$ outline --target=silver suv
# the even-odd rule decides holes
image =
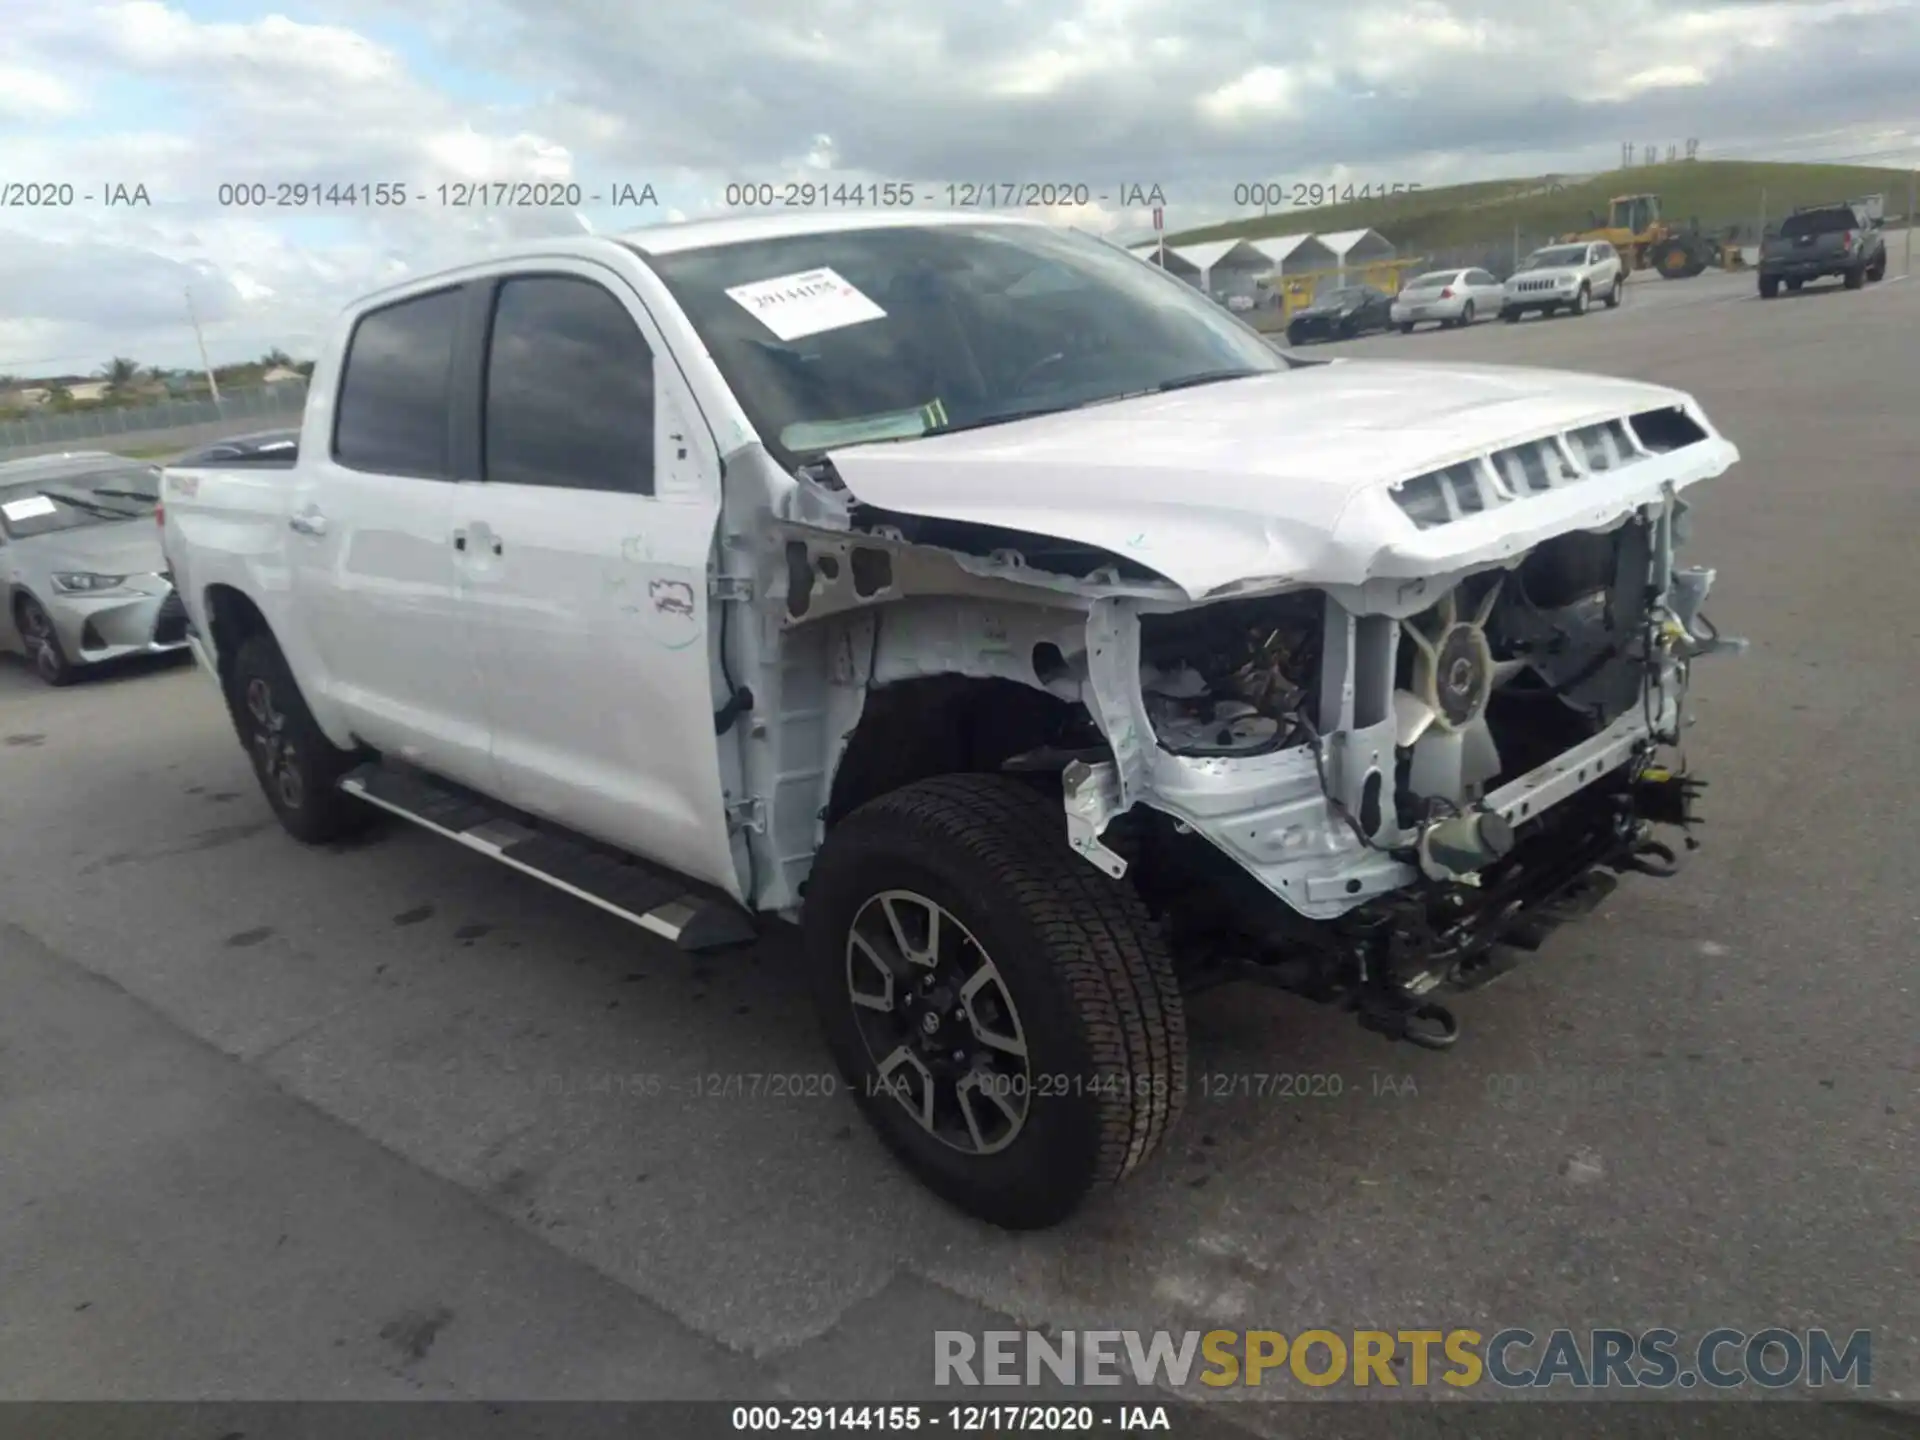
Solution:
[[[1550,246],[1532,252],[1504,284],[1501,315],[1510,324],[1531,310],[1550,315],[1563,310],[1583,316],[1595,300],[1602,300],[1610,309],[1619,305],[1624,295],[1627,271],[1616,249],[1605,241]]]

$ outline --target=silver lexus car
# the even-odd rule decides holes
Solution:
[[[0,619],[0,648],[24,655],[41,678],[51,685],[67,684],[82,666],[135,654],[175,651],[185,648],[187,617],[168,575],[155,513],[159,500],[159,467],[108,453],[98,452],[39,457],[0,464],[0,582],[8,602]]]

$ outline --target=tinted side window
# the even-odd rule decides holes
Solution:
[[[1476,286],[1488,286],[1498,283],[1490,273],[1484,270],[1473,270],[1468,273],[1467,283]]]
[[[652,355],[629,313],[609,291],[587,280],[561,276],[532,276],[507,280],[498,291],[490,338],[486,385],[483,476],[487,481],[653,494],[654,490],[654,388]]]
[[[450,370],[463,291],[456,288],[408,299],[364,315],[356,324],[349,343],[338,397],[333,454],[341,464],[360,470],[425,478],[449,478],[451,472],[449,446]]]

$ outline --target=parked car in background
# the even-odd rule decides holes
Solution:
[[[1471,324],[1478,318],[1499,313],[1504,295],[1502,283],[1486,270],[1469,268],[1431,272],[1408,281],[1392,303],[1390,319],[1404,333],[1411,333],[1418,324],[1433,322],[1447,329]]]
[[[1346,339],[1375,330],[1385,329],[1391,322],[1392,298],[1381,291],[1366,285],[1350,285],[1321,293],[1307,306],[1295,312],[1289,321],[1287,335],[1289,342],[1296,345],[1321,340]]]
[[[1782,284],[1796,292],[1809,280],[1839,276],[1849,290],[1884,278],[1887,261],[1885,238],[1872,213],[1851,202],[1800,208],[1786,218],[1775,233],[1764,238],[1758,269],[1758,287],[1761,298],[1775,298]]]
[[[1563,310],[1583,316],[1595,300],[1603,300],[1609,308],[1617,307],[1623,298],[1627,271],[1617,251],[1608,242],[1585,242],[1544,247],[1529,255],[1503,285],[1502,319],[1513,323],[1532,310],[1548,316]]]
[[[0,466],[0,581],[8,601],[0,629],[0,648],[25,655],[41,679],[54,686],[67,684],[81,666],[135,654],[179,650],[186,645],[187,616],[171,583],[154,514],[160,495],[160,468],[106,452],[31,458]]]
[[[284,428],[224,439],[201,448],[168,463],[173,466],[250,465],[291,467],[298,455],[299,428]]]

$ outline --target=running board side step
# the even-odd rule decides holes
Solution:
[[[339,780],[338,789],[542,881],[692,952],[748,944],[757,937],[752,917],[730,899],[699,888],[665,868],[637,859],[561,828],[537,822],[433,776],[372,761],[358,767]]]

